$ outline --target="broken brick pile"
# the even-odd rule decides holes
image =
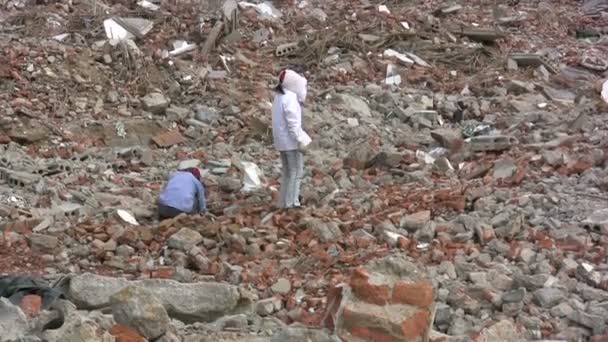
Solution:
[[[347,284],[341,284],[330,290],[328,297],[328,306],[325,318],[325,324],[337,331],[339,336],[348,341],[380,341],[384,342],[399,341],[427,341],[431,330],[434,312],[433,293],[433,284],[428,280],[421,276],[414,265],[404,260],[404,264],[408,274],[401,272],[396,272],[392,274],[382,273],[374,267],[360,267],[356,268]],[[386,260],[394,260],[395,256]]]

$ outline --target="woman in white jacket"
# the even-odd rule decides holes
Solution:
[[[311,143],[311,139],[302,128],[302,111],[300,103],[304,103],[307,92],[307,80],[302,76],[291,70],[282,70],[279,76],[279,83],[275,89],[275,95],[272,110],[272,125],[274,146],[280,153],[282,168],[282,177],[278,208],[295,208],[300,207],[299,197],[301,181],[303,176],[303,158],[302,151]]]

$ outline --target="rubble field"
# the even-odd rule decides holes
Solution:
[[[313,342],[468,341],[608,341],[608,0],[418,1],[329,0],[217,1],[0,0],[0,273],[0,341],[82,342],[179,341]],[[313,142],[306,154],[301,209],[284,211],[273,207],[279,188],[280,162],[271,138],[270,111],[279,71],[288,67],[308,77],[309,93],[302,121]],[[155,202],[170,171],[199,166],[210,193],[210,214],[181,217],[158,222]]]

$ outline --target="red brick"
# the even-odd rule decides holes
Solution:
[[[167,279],[171,279],[175,273],[175,268],[170,266],[161,266],[154,270],[151,270],[151,274],[150,277],[153,278]]]
[[[401,281],[396,283],[393,290],[391,301],[393,303],[407,304],[425,308],[429,307],[433,301],[433,291],[432,284],[426,281],[408,282]]]
[[[397,340],[390,335],[381,330],[377,329],[360,326],[354,326],[347,329],[351,334],[356,337],[362,338],[368,341],[379,342],[396,342]]]
[[[115,342],[146,342],[146,339],[140,335],[137,331],[127,326],[119,324],[115,324],[110,330],[110,334],[115,337]]]
[[[25,314],[30,317],[34,317],[37,316],[40,311],[42,301],[40,296],[36,295],[27,295],[22,298],[20,305],[20,307]]]
[[[511,183],[514,185],[518,185],[522,183],[525,178],[526,174],[526,172],[525,168],[519,168],[513,177],[512,176]]]
[[[4,134],[0,134],[0,144],[9,144],[11,142],[11,138],[8,135]]]
[[[466,201],[464,196],[459,196],[451,200],[445,201],[443,202],[444,206],[460,212],[464,211],[466,205]]]
[[[597,335],[590,338],[590,342],[608,342],[608,333],[604,335]]]
[[[361,300],[370,303],[380,305],[384,305],[388,303],[390,290],[389,286],[385,284],[383,285],[374,285],[369,283],[369,274],[361,268],[356,268],[350,280],[350,285],[354,294]]]
[[[582,161],[578,161],[574,163],[566,166],[561,167],[558,171],[560,174],[568,176],[575,174],[579,174],[585,171],[593,166],[592,164],[587,162]]]
[[[397,244],[399,248],[404,249],[409,249],[409,248],[411,244],[411,240],[405,237],[401,236],[399,236],[397,240]]]
[[[402,333],[404,337],[409,338],[413,338],[423,336],[426,332],[429,327],[430,323],[430,316],[428,310],[419,311],[410,317],[401,324]]]

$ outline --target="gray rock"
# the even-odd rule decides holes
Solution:
[[[508,276],[504,274],[491,271],[488,275],[489,275],[489,281],[491,285],[495,288],[499,290],[505,291],[511,288],[513,283],[513,280]]]
[[[107,93],[107,101],[111,103],[115,103],[119,101],[119,95],[117,91],[112,90]]]
[[[63,320],[63,324],[60,328],[45,330],[41,336],[44,341],[49,342],[112,342],[116,339],[108,333],[104,331],[100,325],[92,320],[87,319],[81,316],[77,310],[75,305],[65,300],[58,300],[53,304],[53,308],[59,311]]]
[[[261,300],[256,303],[255,308],[256,313],[262,316],[267,316],[273,313],[282,309],[282,303],[281,299],[274,297]]]
[[[28,328],[28,324],[27,317],[19,307],[14,305],[6,298],[0,298],[0,341],[11,341],[18,340],[26,335]]]
[[[326,222],[316,219],[309,223],[309,226],[312,230],[315,236],[322,242],[330,242],[334,241],[338,239],[343,235],[341,230],[336,222]]]
[[[551,308],[566,299],[566,295],[562,290],[555,288],[542,288],[535,291],[533,295],[535,300],[537,304],[544,308]]]
[[[485,328],[481,331],[475,341],[482,342],[493,342],[497,341],[506,342],[520,342],[524,340],[514,323],[509,320],[502,320],[498,322],[487,328]]]
[[[482,285],[487,284],[487,273],[485,272],[470,272],[468,275],[469,280],[473,283],[478,285]]]
[[[196,112],[195,116],[196,120],[207,124],[211,124],[216,121],[219,120],[220,117],[218,113],[215,109],[206,107],[201,105],[196,105],[195,108],[195,112]]]
[[[166,310],[158,299],[149,291],[141,287],[133,286],[129,286],[114,294],[110,299],[113,316],[116,322],[130,327],[136,330],[143,336],[151,340],[155,339],[166,333],[169,327],[169,317]]]
[[[285,295],[291,291],[291,283],[288,279],[284,278],[279,278],[277,282],[273,285],[272,284],[271,290],[275,293],[281,294]]]
[[[534,259],[535,261],[536,253],[530,248],[523,248],[520,253],[520,257],[524,263],[525,262],[526,264],[530,264]]]
[[[574,309],[567,303],[563,302],[551,308],[550,312],[552,316],[560,318],[565,317],[567,317],[574,313]]]
[[[172,332],[168,331],[162,336],[154,341],[155,342],[182,342],[182,339],[178,336]]]
[[[520,94],[533,92],[535,88],[534,84],[530,82],[526,82],[515,80],[511,80],[507,83],[506,87],[507,91],[516,95],[520,95]]]
[[[473,330],[473,326],[463,318],[458,316],[456,316],[452,321],[450,326],[448,330],[448,334],[456,336],[465,335],[470,334]]]
[[[453,129],[442,128],[434,130],[430,133],[432,138],[436,141],[443,147],[451,151],[456,151],[463,145],[463,141],[462,136],[460,132]]]
[[[434,321],[436,325],[444,325],[448,326],[451,321],[452,317],[452,311],[451,307],[447,305],[442,303],[438,303],[436,306],[435,319],[435,321]]]
[[[285,341],[296,342],[307,342],[311,341],[318,342],[337,342],[341,341],[337,337],[329,335],[327,331],[319,329],[312,329],[295,325],[287,327],[275,334],[272,338],[271,342],[281,342]]]
[[[509,159],[502,159],[498,160],[494,163],[494,167],[493,178],[496,179],[502,179],[511,177],[517,172],[517,167],[513,160]]]
[[[109,306],[111,296],[128,286],[139,286],[149,290],[162,302],[170,317],[178,319],[184,322],[205,321],[212,321],[224,315],[233,313],[238,310],[243,303],[237,287],[225,284],[210,282],[192,283],[186,284],[164,279],[147,279],[135,281],[129,281],[123,278],[113,278],[87,273],[71,277],[67,292],[67,297],[80,308],[89,310]]]
[[[593,265],[586,263],[582,263],[576,268],[576,273],[577,277],[590,285],[595,287],[599,287],[602,280],[601,274],[597,270],[596,272]]]
[[[310,16],[313,19],[319,22],[319,23],[323,23],[326,22],[328,16],[327,15],[323,10],[319,8],[316,8],[311,11]]]
[[[358,97],[351,95],[343,93],[338,95],[337,98],[341,101],[345,108],[349,113],[349,114],[353,113],[357,115],[361,118],[367,118],[371,117],[371,111],[368,105],[365,101]]]
[[[587,301],[608,301],[608,292],[603,290],[594,288],[584,283],[580,283],[576,285],[576,289],[580,294],[583,299]]]
[[[51,251],[57,248],[59,242],[57,238],[49,235],[32,233],[28,238],[30,243],[31,248],[36,250],[43,251]]]
[[[166,109],[166,115],[172,119],[178,121],[182,120],[186,120],[190,115],[191,113],[190,109],[176,106],[173,105]]]
[[[431,217],[431,212],[428,210],[426,210],[407,215],[401,218],[400,223],[400,227],[409,231],[414,232],[424,227],[430,223]]]
[[[515,286],[519,287],[522,286],[531,291],[537,289],[544,287],[545,284],[549,278],[549,275],[545,274],[528,275],[524,275],[520,273],[515,273],[513,278]]]
[[[542,156],[544,161],[548,164],[552,166],[559,166],[563,164],[564,162],[564,154],[556,150],[548,150],[542,152]]]
[[[127,258],[131,256],[135,251],[136,250],[132,247],[127,245],[121,245],[116,248],[116,255],[120,257]]]
[[[199,243],[203,241],[203,237],[197,232],[191,229],[184,227],[170,237],[167,241],[167,245],[171,248],[177,249],[186,252],[191,249]]]
[[[599,335],[605,333],[606,326],[605,317],[590,314],[578,309],[572,312],[568,317],[571,321],[581,325],[592,330],[593,335]]]
[[[237,315],[227,316],[219,319],[215,322],[213,324],[215,330],[220,331],[229,329],[232,330],[238,330],[245,331],[248,327],[249,324],[247,315],[243,314],[239,314]]]
[[[240,179],[235,178],[227,176],[226,176],[219,178],[218,185],[219,189],[227,193],[235,193],[239,191],[242,187],[242,183]]]
[[[431,243],[435,237],[436,233],[436,227],[434,222],[428,222],[428,223],[424,225],[421,229],[417,230],[414,235],[417,241],[422,242]],[[472,231],[471,233],[471,238],[472,236]]]
[[[525,288],[520,288],[512,291],[506,292],[502,295],[502,301],[505,303],[515,303],[522,302],[524,299],[527,292]]]
[[[154,114],[163,114],[169,105],[169,101],[163,94],[159,93],[151,93],[142,98],[143,106],[145,110]]]
[[[520,314],[524,306],[524,302],[518,302],[514,303],[504,303],[501,308],[503,313],[504,314],[511,317],[514,317]]]

